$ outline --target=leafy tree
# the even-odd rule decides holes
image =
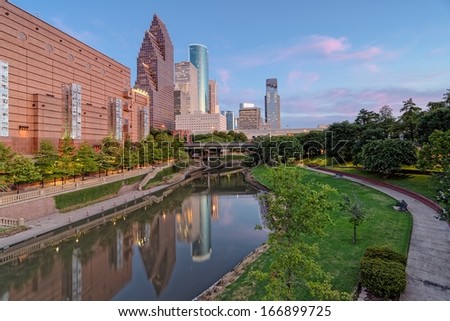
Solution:
[[[83,180],[86,175],[96,172],[99,168],[97,154],[94,149],[89,143],[83,142],[76,151],[75,158],[76,165],[81,175]]]
[[[355,123],[361,126],[373,125],[374,124],[378,123],[380,116],[380,115],[373,111],[369,111],[365,109],[361,109],[358,114],[355,120]]]
[[[365,210],[362,206],[360,202],[355,196],[353,201],[348,195],[344,194],[343,199],[341,204],[341,208],[345,214],[349,215],[349,221],[353,227],[353,243],[357,243],[357,227],[367,218],[367,214]]]
[[[366,170],[373,171],[388,175],[392,175],[400,171],[402,165],[412,165],[416,163],[417,159],[415,146],[411,142],[398,139],[388,139],[384,140],[376,140],[368,142],[362,149],[360,157],[363,165]]]
[[[384,131],[386,136],[389,136],[394,129],[395,125],[395,117],[393,116],[393,112],[392,108],[388,105],[385,105],[380,108],[379,115],[378,128],[382,128]]]
[[[360,134],[353,147],[354,160],[353,164],[357,165],[362,163],[361,156],[360,158],[362,149],[368,142],[376,140],[382,140],[386,138],[386,132],[381,128],[376,128],[368,127],[370,128],[365,128]]]
[[[403,107],[399,110],[402,114],[399,119],[400,123],[400,128],[404,130],[407,138],[413,142],[417,137],[417,127],[418,121],[421,115],[421,108],[416,105],[411,98],[403,102]]]
[[[61,141],[59,149],[60,157],[57,164],[57,170],[58,176],[64,180],[68,177],[72,176],[75,180],[75,175],[77,174],[77,170],[76,165],[74,161],[74,154],[75,148],[72,140],[68,137],[66,137]]]
[[[5,167],[6,163],[14,154],[11,149],[11,148],[6,146],[2,143],[0,141],[0,173],[2,173],[5,171]]]
[[[326,212],[334,206],[330,198],[335,191],[328,186],[317,183],[313,180],[305,181],[303,172],[295,168],[278,167],[270,170],[268,185],[271,191],[261,196],[267,207],[267,211],[265,215],[266,223],[270,231],[268,241],[270,254],[273,259],[268,272],[256,271],[254,276],[268,281],[265,299],[272,300],[295,300],[297,290],[301,287],[307,287],[317,295],[330,295],[330,279],[313,258],[317,251],[317,246],[306,243],[304,237],[312,235],[324,235],[324,226],[331,221]],[[340,292],[333,292],[339,297]]]
[[[429,142],[424,144],[421,149],[419,153],[419,159],[418,164],[421,169],[427,170],[431,170],[443,172],[450,170],[450,130],[444,131],[434,131],[429,137]]]
[[[36,167],[40,172],[42,176],[42,185],[44,185],[44,181],[49,179],[53,179],[56,185],[56,179],[58,176],[58,169],[57,165],[59,158],[58,152],[52,142],[48,140],[41,140],[39,149],[34,156],[35,164]]]
[[[421,142],[427,142],[430,136],[435,130],[446,131],[450,129],[450,107],[439,107],[441,108],[436,108],[422,114],[422,115],[418,120],[417,126],[417,130],[418,136]],[[444,105],[444,102],[441,103]]]
[[[26,183],[33,182],[37,181],[41,179],[41,175],[34,165],[33,161],[19,154],[16,154],[9,159],[8,159],[5,165],[5,171],[7,176],[7,180],[15,185],[17,189],[17,193],[19,193],[19,187],[21,183]]]
[[[339,163],[345,163],[345,161],[352,161],[354,157],[353,148],[356,142],[357,129],[355,124],[353,124],[348,121],[341,122],[337,122],[333,123],[328,127],[327,132],[326,149],[326,153],[327,157],[335,158]]]
[[[108,171],[116,169],[123,166],[123,156],[121,144],[117,139],[110,137],[105,137],[102,141],[101,149],[99,155],[98,154],[99,170],[105,171],[105,174],[108,175]]]

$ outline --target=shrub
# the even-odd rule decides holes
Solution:
[[[365,250],[364,257],[371,258],[377,258],[385,260],[393,261],[401,263],[404,266],[406,266],[407,258],[406,256],[402,254],[390,249],[386,247],[370,247]]]
[[[400,295],[406,288],[406,276],[405,267],[401,262],[388,260],[380,258],[363,257],[360,264],[360,273],[362,285],[366,287],[370,293],[382,299],[398,299]]]

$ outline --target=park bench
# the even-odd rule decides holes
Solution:
[[[343,174],[339,173],[336,173],[335,176],[337,178],[343,178]]]
[[[401,211],[407,211],[408,204],[403,200],[402,201],[397,203],[396,205],[399,209]]]

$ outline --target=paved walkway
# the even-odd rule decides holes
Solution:
[[[411,214],[413,219],[413,225],[406,269],[407,277],[407,284],[406,289],[400,299],[403,301],[445,301],[450,300],[450,229],[449,224],[438,219],[438,215],[436,211],[429,206],[418,200],[412,196],[395,189],[384,186],[377,185],[376,182],[370,182],[343,174],[344,178],[380,191],[400,201],[405,200],[408,205],[408,210]],[[329,174],[335,174],[330,172],[321,170],[314,168],[308,168],[314,171]]]

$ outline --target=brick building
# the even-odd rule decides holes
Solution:
[[[111,135],[119,139],[138,140],[149,129],[143,128],[142,117],[148,114],[149,98],[147,93],[130,89],[130,69],[118,62],[32,15],[5,0],[0,0],[0,37],[1,41],[0,52],[0,141],[13,148],[13,150],[25,154],[30,154],[38,150],[39,142],[45,139],[58,144],[59,140],[65,136],[70,136],[76,144],[85,141],[97,146],[104,137]]]

